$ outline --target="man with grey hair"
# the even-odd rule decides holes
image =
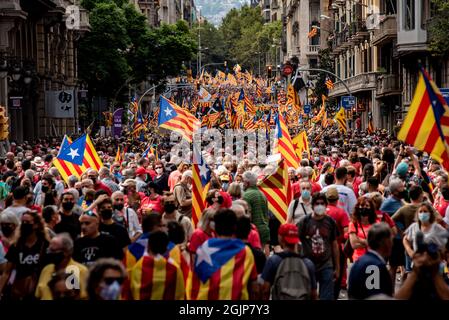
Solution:
[[[265,253],[268,257],[270,250],[270,232],[268,224],[269,215],[267,199],[260,190],[256,187],[257,181],[257,175],[253,172],[247,171],[242,175],[243,181],[243,186],[245,191],[243,196],[243,200],[247,202],[251,212],[251,216],[252,222],[257,228],[260,236],[261,242],[264,248]]]
[[[367,240],[369,249],[366,254],[359,258],[353,265],[350,272],[348,280],[348,295],[350,299],[365,299],[373,295],[384,294],[392,297],[393,291],[393,284],[392,279],[387,268],[386,262],[392,252],[393,244],[393,235],[390,227],[384,222],[372,225],[368,232]]]
[[[99,177],[101,181],[102,182],[108,187],[110,188],[112,192],[119,191],[120,189],[118,185],[114,182],[112,174],[108,168],[104,167],[102,167],[99,171]]]
[[[46,256],[47,265],[42,269],[35,294],[36,298],[42,300],[52,300],[53,298],[51,291],[48,284],[51,279],[53,274],[64,269],[67,276],[66,285],[72,287],[66,288],[68,289],[80,291],[80,299],[87,299],[87,293],[86,289],[88,273],[88,269],[83,265],[73,260],[72,258],[74,243],[72,239],[68,233],[60,233],[51,239]]]
[[[173,193],[175,199],[175,203],[177,206],[178,212],[191,218],[192,214],[192,194],[191,190],[192,182],[192,170],[187,170],[182,173],[181,180],[174,186]]]
[[[79,178],[77,176],[73,175],[72,175],[68,177],[68,187],[70,188],[74,188],[76,183],[79,182]]]

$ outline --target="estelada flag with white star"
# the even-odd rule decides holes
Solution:
[[[194,142],[193,147],[193,155],[192,178],[192,222],[194,229],[198,223],[203,211],[206,208],[205,203],[205,199],[209,189],[211,176],[211,171],[210,169],[204,160],[197,145]]]
[[[91,168],[98,171],[103,165],[88,134],[84,134],[76,140],[70,143],[66,135],[61,145],[59,153],[52,163],[58,170],[65,182],[68,183],[68,177],[72,175],[79,177],[86,171]]]
[[[193,269],[187,283],[186,292],[188,300],[249,300],[248,284],[257,280],[257,273],[254,258],[251,249],[238,239],[228,239],[210,238],[197,249]]]
[[[182,108],[175,103],[162,96],[161,95],[160,104],[160,108],[158,122],[159,127],[164,128],[178,133],[186,140],[191,143],[193,134],[200,126],[200,121],[194,116],[187,111]]]

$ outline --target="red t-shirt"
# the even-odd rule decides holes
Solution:
[[[162,196],[158,195],[155,199],[150,199],[150,197],[144,197],[141,201],[140,209],[143,211],[150,208],[152,209],[152,212],[156,212],[161,214],[165,211],[164,210],[162,202]]]
[[[220,193],[223,198],[223,202],[221,206],[223,208],[230,208],[232,205],[232,198],[228,193],[224,191],[220,191]]]
[[[294,183],[291,186],[293,194],[293,196],[295,199],[300,197],[301,193],[300,187],[300,183],[299,181]]]
[[[248,236],[248,243],[253,247],[258,249],[262,249],[262,247],[259,234],[257,228],[254,224],[251,224],[251,230]]]
[[[113,195],[112,194],[112,192],[110,188],[106,185],[100,181],[98,181],[95,185],[94,187],[95,191],[102,190],[104,190],[108,195],[109,196]]]
[[[345,210],[336,206],[336,205],[329,204],[326,209],[326,214],[333,218],[335,220],[339,234],[337,240],[339,244],[343,244],[345,240],[344,228],[348,227],[349,223],[349,218]]]
[[[317,192],[319,192],[323,189],[322,188],[319,184],[315,182],[311,182],[312,186],[312,192],[311,190],[312,194],[313,194]]]
[[[382,211],[378,210],[376,210],[376,215],[379,222],[384,222],[388,224],[390,228],[392,228],[396,226],[395,223],[390,216],[390,215]]]
[[[348,234],[355,233],[358,238],[361,239],[367,239],[368,232],[372,224],[364,225],[360,223],[357,224],[357,228],[355,227],[354,222],[350,221],[352,222],[349,223]],[[353,258],[354,263],[356,261],[367,252],[367,248],[365,246],[364,248],[360,248],[354,249]],[[378,222],[380,221],[375,221]]]
[[[200,246],[207,240],[213,236],[208,234],[200,228],[196,228],[192,234],[190,241],[188,245],[188,249],[191,253],[195,253],[199,246]]]
[[[442,217],[445,217],[446,210],[449,205],[449,201],[444,200],[444,198],[441,198],[441,200],[437,206],[436,205],[436,210],[439,212]]]

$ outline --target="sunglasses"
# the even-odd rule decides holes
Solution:
[[[124,278],[122,277],[107,277],[103,278],[103,281],[108,285],[110,285],[116,281],[121,285],[124,281]]]
[[[154,168],[156,169],[162,169],[164,167],[159,166],[157,167]]]

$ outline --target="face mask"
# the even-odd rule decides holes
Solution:
[[[101,290],[100,295],[103,300],[117,300],[119,296],[121,291],[121,287],[117,280],[112,283],[113,284],[107,285]]]
[[[163,173],[163,169],[161,168],[159,168],[155,170],[157,174],[162,174]]]
[[[314,211],[317,215],[321,216],[325,214],[326,210],[326,206],[322,205],[317,205],[315,206],[314,207]]]
[[[85,195],[86,195],[86,194],[88,190],[88,188],[82,188],[82,194]]]
[[[305,200],[311,199],[310,198],[311,194],[309,190],[303,190],[301,193],[301,197]]]
[[[113,207],[114,209],[119,211],[123,210],[124,206],[124,204],[115,204]]]
[[[69,211],[73,209],[74,205],[74,203],[72,202],[64,202],[63,201],[62,206],[65,211]]]
[[[14,231],[14,228],[10,225],[3,225],[1,228],[2,234],[6,237],[8,237],[12,235]]]
[[[319,157],[315,157],[314,160],[317,164],[318,163],[320,162],[320,158]]]
[[[371,214],[372,210],[368,208],[360,208],[359,211],[360,211],[360,215],[363,217],[369,216]]]
[[[48,253],[47,252],[46,258],[48,262],[48,264],[53,264],[56,266],[60,265],[60,263],[64,260],[65,256],[63,252],[59,252],[55,253],[52,252]]]
[[[169,213],[169,214],[174,212],[176,209],[176,205],[173,203],[166,203],[168,204],[164,204],[164,209],[165,213]]]
[[[113,211],[111,210],[113,209],[103,209],[100,213],[101,217],[105,220],[108,220],[112,218]]]
[[[419,212],[418,215],[418,219],[422,222],[428,222],[430,218],[430,214],[427,212]]]
[[[47,193],[49,191],[49,187],[47,186],[42,186],[41,189],[43,193]]]
[[[32,224],[28,224],[22,223],[20,228],[21,236],[26,236],[24,237],[31,235],[33,231],[33,226]]]

